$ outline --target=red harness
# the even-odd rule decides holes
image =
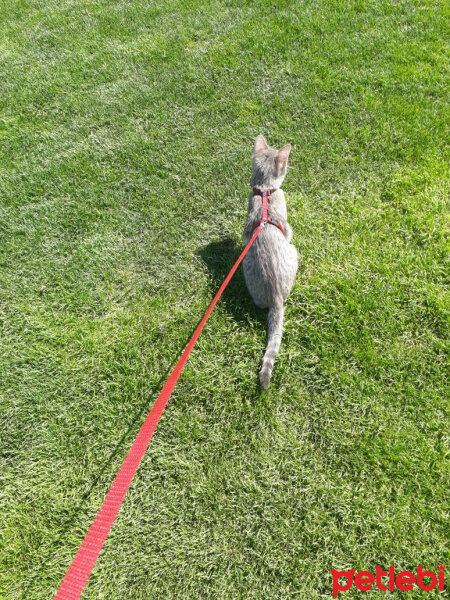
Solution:
[[[262,197],[262,218],[258,220],[251,230],[250,235],[251,236],[255,230],[257,228],[261,225],[265,225],[266,223],[271,224],[275,226],[284,234],[284,229],[279,221],[268,216],[268,204],[267,199],[271,194],[274,190],[266,190],[262,191],[257,188],[253,188],[253,193]]]

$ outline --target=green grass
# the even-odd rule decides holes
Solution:
[[[253,137],[262,132],[273,146],[292,142],[291,167],[284,185],[300,268],[286,311],[285,334],[269,392],[261,392],[256,378],[265,343],[266,313],[252,306],[240,271],[207,325],[168,406],[82,598],[134,600],[209,599],[331,599],[331,568],[375,569],[376,564],[414,571],[418,564],[434,571],[441,561],[448,564],[449,414],[446,362],[448,346],[448,247],[445,236],[448,192],[448,11],[443,1],[222,1],[2,0],[0,20],[0,403],[1,425],[0,504],[0,599],[51,599],[150,406],[240,248],[246,209]],[[439,594],[417,591],[367,596],[429,598]],[[354,588],[341,597],[363,597]]]

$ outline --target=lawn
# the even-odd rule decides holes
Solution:
[[[247,203],[253,139],[262,132],[273,147],[292,143],[291,164],[284,186],[299,262],[298,277],[286,306],[285,333],[269,390],[262,391],[256,378],[265,343],[267,314],[252,305],[240,270],[207,325],[169,403],[83,596],[87,600],[272,600],[332,598],[331,568],[375,571],[376,564],[415,571],[418,564],[435,572],[439,563],[449,564],[449,489],[448,290],[448,124],[449,10],[443,1],[409,0],[223,1],[3,0],[0,11],[0,599],[51,599],[148,410],[239,250]],[[367,597],[431,598],[439,593],[373,591]],[[341,598],[366,597],[353,588]]]

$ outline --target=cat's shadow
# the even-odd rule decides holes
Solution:
[[[247,324],[255,320],[261,323],[262,327],[266,327],[267,323],[267,311],[256,307],[246,287],[241,264],[236,272],[224,292],[220,301],[228,312],[233,315],[236,321]],[[211,291],[212,295],[216,293],[218,289],[242,251],[242,246],[237,243],[231,236],[221,240],[212,242],[207,245],[200,248],[197,253],[206,265],[213,277],[213,283]]]

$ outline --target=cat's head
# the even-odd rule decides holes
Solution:
[[[255,141],[252,163],[252,174],[251,183],[252,187],[271,189],[279,189],[285,177],[287,169],[288,159],[291,148],[290,144],[286,145],[278,151],[269,147],[264,137],[260,134]]]

